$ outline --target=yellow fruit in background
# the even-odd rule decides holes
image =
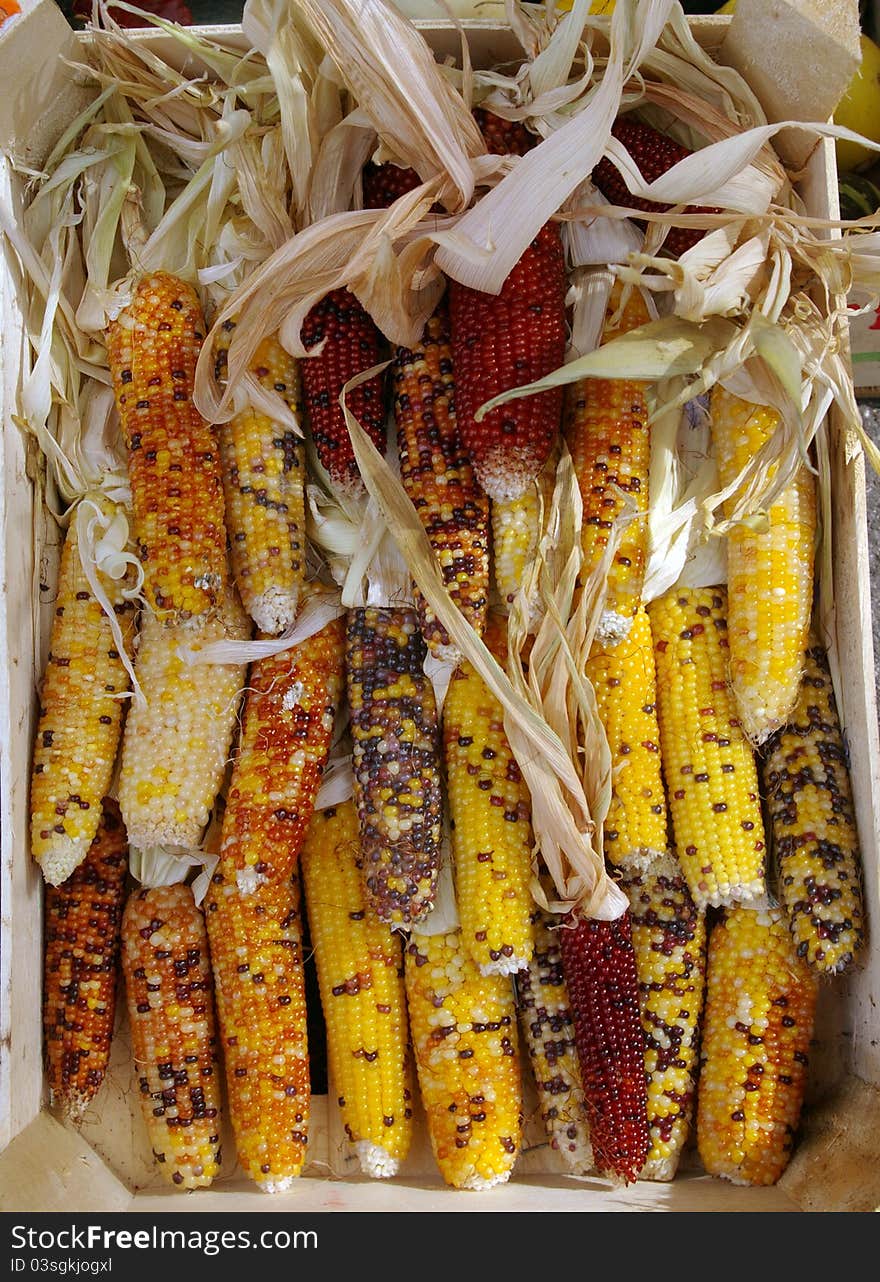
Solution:
[[[590,15],[611,15],[614,11],[616,0],[593,0],[590,11]],[[559,0],[556,6],[559,11],[567,12],[571,10],[572,6],[573,0]]]
[[[727,0],[720,8],[715,11],[718,15],[731,14],[736,10],[736,0]]]
[[[832,117],[836,123],[852,129],[875,141],[880,142],[880,47],[866,35],[861,34],[862,63]],[[880,153],[846,140],[836,140],[836,152],[838,168],[842,171],[852,171],[866,168],[880,160]]]

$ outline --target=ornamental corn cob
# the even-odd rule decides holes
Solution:
[[[357,493],[363,490],[349,433],[340,403],[341,390],[351,378],[379,363],[381,358],[381,334],[357,298],[347,288],[333,290],[309,311],[302,326],[302,345],[308,350],[324,342],[320,352],[302,361],[300,367],[304,403],[315,448],[320,462],[334,483],[345,490]],[[350,393],[346,404],[379,450],[384,450],[385,434],[384,380],[382,375],[376,375]]]
[[[650,432],[645,396],[646,384],[632,379],[587,379],[571,386],[567,403],[565,433],[583,503],[582,529],[583,577],[595,572],[600,564],[618,521],[625,521],[607,576],[607,592],[596,635],[600,641],[611,644],[627,636],[640,601],[647,557],[647,527]],[[615,285],[608,304],[602,342],[607,342],[648,322],[650,314],[638,289],[632,289],[618,315],[623,291]]]
[[[521,495],[538,474],[548,458],[559,431],[562,402],[561,389],[551,389],[524,400],[516,400],[490,411],[480,423],[474,417],[481,405],[497,394],[541,378],[563,364],[566,340],[565,311],[566,278],[563,247],[558,227],[550,222],[544,226],[508,276],[498,295],[485,294],[451,280],[449,286],[452,348],[456,382],[456,411],[460,435],[482,489],[494,500],[511,500]]]
[[[709,588],[675,588],[649,605],[656,660],[661,756],[679,861],[698,909],[754,899],[764,893],[765,840],[754,756],[740,726],[728,684],[727,595],[723,587]]]
[[[809,645],[799,698],[787,725],[769,739],[761,765],[778,869],[779,891],[798,955],[823,975],[847,970],[863,942],[864,926],[860,854],[848,765],[848,756],[842,735],[827,658],[821,645]]]
[[[347,1134],[364,1173],[379,1179],[395,1175],[409,1149],[412,1131],[412,1080],[403,971],[402,941],[399,933],[380,921],[365,902],[359,865],[359,838],[357,813],[352,802],[314,813],[301,859],[311,939],[315,954],[327,1036],[329,1064]]]
[[[442,806],[439,727],[433,689],[422,668],[426,651],[413,608],[365,608],[349,610],[346,646],[347,683],[353,745],[354,793],[360,822],[362,870],[367,898],[382,921],[409,927],[431,910],[435,894],[440,856]]]
[[[393,164],[389,162],[378,164],[369,161],[362,173],[363,209],[374,209],[389,208],[398,199],[420,185],[422,181],[414,169]]]
[[[226,573],[226,543],[223,490],[218,444],[213,429],[199,416],[193,401],[195,367],[206,329],[199,302],[190,285],[162,271],[141,278],[130,303],[107,329],[108,356],[128,458],[131,484],[134,535],[144,570],[146,597],[161,621],[179,625],[211,611],[221,597]]]
[[[806,963],[797,957],[783,912],[779,909],[738,906],[727,911],[711,932],[697,1109],[697,1137],[699,1153],[707,1172],[738,1184],[773,1185],[783,1173],[790,1158],[802,1106],[818,984]]]
[[[640,1178],[665,1181],[673,1179],[691,1123],[696,1091],[700,1018],[703,1000],[706,932],[703,914],[696,909],[676,859],[669,854],[656,859],[646,871],[627,874],[621,883],[630,903],[648,1082],[648,1118],[651,1146]]]
[[[656,706],[656,680],[652,633],[648,614],[640,606],[628,637],[614,646],[594,643],[585,669],[595,691],[598,710],[612,754],[613,793],[604,825],[604,854],[611,864],[628,870],[643,867],[667,850],[667,815],[660,757],[660,737]]]
[[[117,804],[106,797],[98,832],[83,862],[60,887],[46,890],[43,1008],[44,1057],[51,1102],[77,1121],[101,1086],[108,1067],[115,1014],[118,958],[127,861],[127,841]]]
[[[427,322],[421,343],[414,351],[398,347],[392,373],[401,481],[424,526],[451,596],[477,633],[482,633],[485,624],[489,582],[489,503],[474,479],[473,471],[459,439],[453,402],[454,384],[448,309],[444,302]],[[431,649],[441,653],[450,648],[449,636],[420,596],[419,607],[423,636]]]
[[[118,795],[131,845],[141,848],[157,845],[198,846],[221,786],[237,717],[238,701],[246,680],[244,664],[189,664],[182,654],[197,637],[190,628],[169,628],[145,611],[135,669],[147,704],[135,703],[130,710],[123,739]],[[220,613],[205,624],[196,639],[200,642],[248,638],[251,627],[236,597],[231,593],[221,606]]]
[[[459,1189],[486,1189],[508,1180],[521,1147],[522,1099],[515,1006],[510,978],[481,975],[464,948],[460,930],[429,937],[414,930],[405,948],[405,979],[411,1031],[421,1095],[434,1156],[445,1183]]]
[[[103,798],[109,790],[122,729],[124,694],[129,690],[129,678],[113,637],[110,622],[91,590],[80,560],[77,523],[73,518],[65,535],[48,659],[41,686],[39,717],[32,764],[30,803],[31,813],[31,850],[49,884],[62,885],[84,859],[99,829]],[[99,575],[128,647],[134,639],[135,607],[122,596],[123,584]]]
[[[505,501],[491,501],[493,568],[495,587],[503,610],[509,613],[534,563],[545,526],[545,516],[551,504],[555,480],[555,452],[553,452],[538,476],[519,497]],[[528,600],[530,626],[536,624],[540,611],[539,593],[534,588]]]
[[[627,116],[615,121],[611,133],[626,147],[646,182],[652,182],[691,153],[668,136],[642,122]],[[674,207],[630,194],[618,169],[608,158],[603,157],[594,168],[592,178],[594,183],[611,203],[647,212],[665,212]],[[678,257],[696,244],[706,233],[698,229],[670,226],[662,246],[670,255]],[[686,206],[684,213],[716,213],[718,209],[693,206]]]
[[[816,502],[813,475],[801,464],[793,480],[769,507],[763,530],[737,523],[727,534],[730,664],[730,679],[744,732],[757,745],[785,723],[797,699],[812,610],[814,545],[816,533]],[[732,483],[742,469],[779,426],[777,411],[741,400],[716,385],[711,394],[710,411],[712,436],[722,487]],[[738,496],[734,495],[724,509],[729,516]]]
[[[565,979],[573,1012],[577,1050],[596,1169],[626,1182],[636,1181],[651,1148],[643,1036],[639,1011],[639,991],[629,910],[616,920],[578,919],[571,914],[563,920],[559,933]]]
[[[228,1105],[240,1164],[247,1175],[266,1193],[284,1192],[301,1173],[305,1161],[310,1108],[310,1086],[299,885],[298,874],[242,892],[222,861],[214,872],[205,903],[226,1077]]]
[[[248,405],[219,429],[231,567],[243,605],[262,631],[275,636],[292,626],[304,580],[305,556],[304,456],[302,444],[292,427],[275,421],[253,405]],[[298,363],[286,352],[275,335],[262,340],[253,358],[249,373],[267,390],[278,394],[296,417],[302,412]],[[228,320],[219,328],[216,346],[215,376],[219,382],[226,381],[229,345],[236,321]]]
[[[559,1153],[568,1171],[575,1175],[584,1175],[593,1168],[593,1155],[589,1135],[589,1127],[577,1053],[573,1015],[563,972],[560,936],[557,919],[535,906],[531,919],[533,932],[533,954],[531,962],[515,976],[516,999],[522,1034],[528,1050],[537,1090],[542,1119],[551,1147]]]
[[[253,662],[248,680],[241,737],[226,798],[220,848],[220,866],[226,879],[233,881],[244,895],[267,883],[278,885],[289,880],[304,841],[331,743],[336,711],[344,690],[344,619],[338,618],[291,649]]]
[[[532,956],[531,891],[533,837],[529,794],[503,728],[503,708],[469,662],[463,662],[453,675],[444,704],[443,729],[455,875],[462,945],[483,974],[514,974],[528,964]],[[504,639],[497,619],[490,621],[487,643],[497,656]]]
[[[130,895],[123,914],[122,953],[133,1054],[138,1073],[142,1109],[153,1153],[165,1178],[178,1187],[191,1188],[210,1186],[220,1167],[221,1100],[210,966],[204,920],[188,885],[179,884],[151,889],[139,888]]]
[[[482,134],[489,152],[496,155],[512,155],[523,156],[537,144],[539,140],[537,136],[531,133],[521,121],[507,120],[482,107],[474,108],[473,116]]]

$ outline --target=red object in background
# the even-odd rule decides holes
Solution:
[[[194,21],[191,11],[181,0],[141,0],[138,7],[158,17],[184,25],[192,25]],[[136,15],[110,5],[111,16],[119,26],[129,28],[143,27],[146,23]],[[73,8],[74,18],[84,22],[89,21],[92,13],[92,0],[75,0]],[[0,7],[10,1],[0,0]]]
[[[20,7],[16,0],[0,0],[0,26],[8,18],[16,14],[20,13]]]

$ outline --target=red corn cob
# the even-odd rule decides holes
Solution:
[[[304,403],[318,457],[334,483],[349,490],[359,491],[362,487],[349,434],[340,403],[341,388],[355,375],[379,363],[381,356],[381,335],[370,316],[349,289],[341,288],[332,291],[310,310],[302,327],[302,342],[308,350],[324,342],[321,352],[302,361],[301,370]],[[377,375],[353,391],[347,399],[349,408],[380,450],[384,450],[385,422],[382,375]]]
[[[575,1024],[575,1035],[596,1168],[630,1182],[636,1179],[647,1158],[651,1143],[647,1111],[647,1087],[644,1052],[644,1037],[640,1020],[639,989],[629,910],[615,921],[568,918],[559,933],[562,950],[563,968]]]
[[[537,144],[539,139],[528,131],[522,122],[506,120],[483,108],[475,108],[473,115],[486,143],[489,152],[498,155],[514,155],[523,156]]]
[[[378,209],[387,208],[402,196],[421,184],[421,179],[414,169],[395,165],[391,163],[376,164],[369,162],[364,168],[362,173],[363,205],[364,209]]]
[[[636,163],[645,181],[652,182],[691,153],[675,141],[649,125],[628,116],[614,122],[612,133],[626,148]],[[635,196],[630,193],[619,171],[607,157],[603,157],[593,170],[592,181],[611,203],[651,212],[664,212],[673,206]],[[672,226],[668,231],[663,248],[676,258],[694,245],[706,234],[702,230]],[[719,211],[715,208],[687,206],[685,213],[714,213]]]

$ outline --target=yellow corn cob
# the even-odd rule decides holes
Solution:
[[[226,512],[232,570],[244,606],[261,631],[275,636],[293,624],[305,571],[304,455],[302,442],[291,426],[276,421],[251,404],[219,428]],[[251,363],[250,374],[267,390],[278,394],[297,418],[302,410],[298,364],[273,335],[262,340]],[[220,327],[216,343],[216,378],[225,381],[231,335],[236,323],[230,319]]]
[[[697,1136],[699,1153],[707,1172],[739,1184],[768,1185],[778,1181],[790,1158],[801,1111],[817,993],[817,981],[806,964],[797,957],[782,910],[739,906],[727,911],[711,932],[697,1112]]]
[[[463,948],[460,930],[429,937],[414,930],[405,949],[405,977],[410,1024],[422,1102],[425,1110],[433,1153],[445,1183],[460,1189],[484,1189],[508,1181],[521,1146],[522,1098],[515,1008],[511,980],[502,976],[482,976]]]
[[[516,999],[522,1034],[528,1050],[537,1090],[542,1119],[551,1147],[559,1153],[568,1171],[576,1175],[587,1174],[594,1165],[575,1038],[574,1021],[564,977],[558,928],[550,929],[556,919],[536,906],[532,914],[533,960],[515,976]]]
[[[823,974],[834,974],[849,968],[864,939],[864,915],[860,854],[848,765],[827,658],[822,647],[814,642],[807,650],[801,691],[788,723],[767,742],[763,764],[763,777],[779,874],[779,890],[798,955]]]
[[[178,1188],[208,1187],[220,1168],[221,1099],[210,966],[204,920],[187,884],[135,890],[129,897],[123,917],[122,958],[134,1059],[138,1074],[143,1113],[152,1149],[164,1177]]]
[[[40,707],[31,776],[31,849],[47,881],[53,885],[63,884],[85,857],[97,833],[102,811],[102,800],[110,787],[121,731],[125,701],[121,697],[129,688],[129,679],[112,634],[110,623],[90,588],[80,560],[76,519],[69,526],[63,547],[48,661],[41,686]],[[101,576],[101,581],[118,620],[127,647],[133,641],[135,626],[134,606],[122,597],[123,584]]]
[[[146,599],[163,622],[180,624],[208,613],[221,598],[227,565],[221,468],[215,432],[197,413],[193,400],[195,366],[206,331],[199,301],[189,285],[168,273],[155,272],[138,281],[132,300],[107,331],[107,350],[121,424],[128,452],[135,539],[144,568]]]
[[[529,962],[532,952],[531,914],[533,903],[530,888],[533,843],[530,798],[503,728],[503,709],[473,667],[467,661],[458,668],[450,684],[444,705],[443,726],[455,876],[463,946],[483,974],[513,974]],[[497,653],[503,642],[503,633],[496,616],[487,627],[487,643]]]
[[[754,753],[740,728],[727,678],[728,660],[725,589],[719,588],[674,588],[649,606],[655,649],[662,763],[679,861],[697,907],[728,905],[764,894],[765,841]]]
[[[583,500],[582,539],[584,556],[583,575],[596,570],[608,544],[614,523],[629,509],[635,513],[623,532],[608,573],[606,597],[596,639],[611,645],[627,635],[640,601],[646,561],[650,440],[644,383],[628,379],[588,379],[572,385],[568,394],[565,434]],[[607,307],[603,343],[646,323],[650,316],[640,292],[633,288],[618,316],[623,287],[615,284]]]
[[[401,936],[377,918],[364,899],[358,862],[359,836],[357,813],[351,801],[314,814],[302,854],[303,880],[327,1035],[328,1061],[345,1127],[364,1173],[379,1179],[395,1175],[408,1151],[412,1132],[412,1089]]]
[[[427,323],[421,342],[414,350],[398,348],[392,371],[401,480],[426,530],[450,595],[476,631],[482,634],[487,608],[489,581],[489,559],[488,500],[476,482],[470,462],[460,442],[453,403],[454,387],[448,309],[445,300]],[[422,633],[430,649],[441,654],[451,645],[447,633],[423,600],[419,598]]]
[[[614,769],[612,798],[604,826],[604,854],[614,866],[630,869],[646,866],[652,859],[665,852],[667,843],[667,814],[661,769],[659,728],[656,707],[656,680],[652,633],[648,614],[640,607],[635,616],[629,636],[613,646],[594,643],[585,671],[594,687],[599,715],[608,739]]]
[[[165,626],[145,611],[135,669],[147,705],[135,702],[128,715],[123,741],[118,794],[131,845],[141,848],[159,845],[198,846],[221,786],[232,740],[240,694],[245,684],[245,667],[237,664],[189,664],[181,653],[190,643],[248,638],[251,627],[235,595],[228,595],[219,614],[205,623],[201,631]]]
[[[728,534],[728,615],[730,654],[730,679],[744,732],[753,743],[760,744],[787,720],[797,697],[812,608],[814,543],[816,534],[816,502],[813,475],[802,465],[794,478],[768,510],[764,529],[738,523]],[[716,385],[711,396],[712,435],[721,486],[729,485],[775,430],[780,420],[776,411],[741,400]],[[728,516],[739,495],[735,495],[725,506]]]
[[[492,500],[491,509],[494,583],[501,607],[508,614],[536,557],[543,530],[545,514],[552,499],[557,455],[556,451],[539,474],[517,498],[506,500]],[[528,602],[531,620],[535,620],[539,605],[537,593],[533,592]]]
[[[60,888],[47,887],[45,898],[45,940],[43,1010],[44,1056],[51,1101],[76,1121],[98,1092],[108,1068],[116,1002],[117,966],[127,867],[127,839],[116,802],[106,797],[98,832],[84,861]]]
[[[213,876],[205,904],[226,1075],[228,1105],[241,1167],[264,1193],[283,1192],[301,1173],[306,1157],[310,1108],[310,1087],[298,872],[281,882],[270,882],[244,894],[220,862]]]
[[[631,904],[632,934],[640,996],[641,1021],[645,1036],[645,1062],[648,1079],[648,1114],[651,1148],[640,1179],[672,1180],[692,1121],[705,972],[705,925],[703,915],[695,907],[676,859],[669,854],[656,859],[647,870],[626,874],[621,884]]]

